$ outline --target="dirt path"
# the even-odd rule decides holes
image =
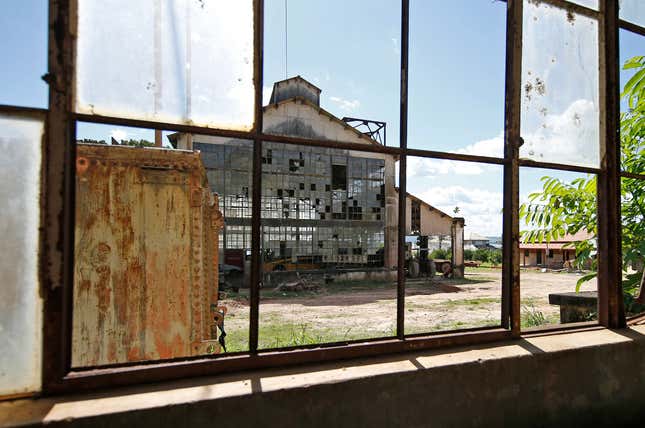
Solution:
[[[323,341],[328,336],[338,340],[364,338],[394,335],[396,322],[396,285],[392,284],[372,288],[364,286],[346,289],[322,290],[318,295],[303,297],[275,297],[262,299],[260,307],[260,326],[266,335],[280,335],[279,326],[289,326],[293,329],[315,332]],[[406,333],[425,332],[492,325],[499,325],[501,312],[501,270],[487,270],[467,271],[465,281],[437,279],[432,281],[418,280],[408,280],[406,286]],[[575,285],[580,275],[574,274],[531,271],[521,273],[521,286],[523,310],[540,312],[548,322],[558,322],[559,307],[548,304],[548,293],[575,291]],[[223,303],[228,306],[227,325],[229,332],[237,330],[248,331],[248,303],[243,300],[228,300]],[[596,282],[592,280],[584,286],[582,290],[596,290]]]

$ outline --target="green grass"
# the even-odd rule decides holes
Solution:
[[[293,323],[274,321],[272,317],[270,320],[262,319],[259,330],[258,345],[259,349],[265,349],[339,342],[363,339],[394,336],[395,332],[394,325],[383,331],[358,331],[352,326],[341,329],[335,329],[322,327],[310,322]],[[227,332],[227,352],[248,351],[248,328]]]
[[[350,315],[347,321],[347,327],[339,328],[330,328],[324,317],[313,321],[287,319],[276,313],[261,314],[259,330],[259,348],[264,349],[348,341],[371,338],[394,336],[396,332],[394,322],[386,329],[379,330],[368,326],[358,326],[353,324]],[[334,281],[333,283],[321,285],[318,291],[285,292],[275,291],[272,286],[261,290],[261,301],[269,300],[303,298],[315,299],[320,296],[343,295],[381,290],[395,290],[396,286],[392,281]],[[501,298],[482,297],[461,300],[457,299],[423,304],[406,301],[406,312],[425,311],[441,312],[483,310],[492,305],[499,305]],[[429,320],[427,325],[419,326],[408,325],[406,333],[414,333],[444,331],[498,325],[499,321],[495,319],[486,319],[469,322],[456,320],[445,321]],[[236,319],[234,324],[229,324],[226,340],[228,352],[248,351],[248,322],[242,319],[248,317],[248,312],[239,313],[242,318]],[[453,285],[476,284],[491,281],[484,278],[446,279],[438,277],[429,284],[422,279],[409,281],[408,289],[424,289],[437,284]],[[249,289],[242,289],[239,293],[227,292],[227,298],[247,303],[249,299]]]
[[[406,326],[405,333],[407,334],[430,333],[445,331],[457,330],[484,327],[493,327],[501,325],[498,319],[489,318],[475,322],[453,321],[446,321],[435,325],[421,326]]]
[[[501,298],[473,298],[475,299],[453,300],[449,300],[440,304],[440,306],[445,306],[454,308],[455,307],[464,306],[468,307],[469,306],[485,306],[501,302]]]
[[[545,325],[549,325],[560,324],[559,315],[553,315],[545,314],[537,309],[532,303],[523,304],[521,308],[521,327],[526,328],[537,327]]]

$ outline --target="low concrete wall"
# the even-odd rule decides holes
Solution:
[[[645,327],[619,331],[598,330],[529,338],[501,344],[455,349],[450,352],[427,352],[285,370],[252,373],[151,387],[117,391],[101,396],[0,403],[0,424],[11,422],[38,425],[49,422],[54,426],[103,427],[113,426],[198,427],[247,427],[268,426],[291,427],[362,427],[553,426],[643,426],[645,421]]]

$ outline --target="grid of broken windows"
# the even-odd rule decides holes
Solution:
[[[288,226],[263,226],[263,244],[264,260],[268,262],[278,260],[286,261],[296,264],[315,264],[320,267],[331,264],[338,265],[383,267],[384,233],[383,228],[371,226]],[[304,270],[312,266],[303,266]]]
[[[265,258],[285,258],[297,263],[323,263],[369,265],[382,265],[385,215],[384,178],[385,161],[381,158],[358,157],[349,151],[317,147],[289,146],[266,142],[263,149],[262,192],[261,208],[265,236],[263,244]],[[220,206],[225,218],[224,249],[250,248],[251,184],[252,147],[247,141],[223,139],[214,143],[194,142],[194,148],[200,150],[212,191],[220,194]]]

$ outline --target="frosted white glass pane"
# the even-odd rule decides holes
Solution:
[[[42,305],[38,290],[37,266],[38,262],[39,194],[40,190],[41,144],[43,129],[43,121],[20,118],[0,114],[0,209],[2,213],[0,217],[0,255],[0,276],[2,280],[0,287],[0,396],[40,390],[41,337],[41,311]]]
[[[253,9],[251,0],[221,1],[171,0],[116,0],[110,1],[80,0],[78,20],[77,87],[76,111],[80,112],[176,123],[186,123],[211,127],[249,129],[253,122],[254,99],[253,64]]]
[[[524,2],[524,15],[522,71],[522,101],[521,132],[525,142],[520,151],[520,157],[540,161],[594,167],[599,167],[599,113],[598,90],[598,26],[595,20],[535,1],[529,0]]]
[[[636,25],[645,26],[645,1],[641,0],[619,0],[619,13],[620,19],[636,24]]]

